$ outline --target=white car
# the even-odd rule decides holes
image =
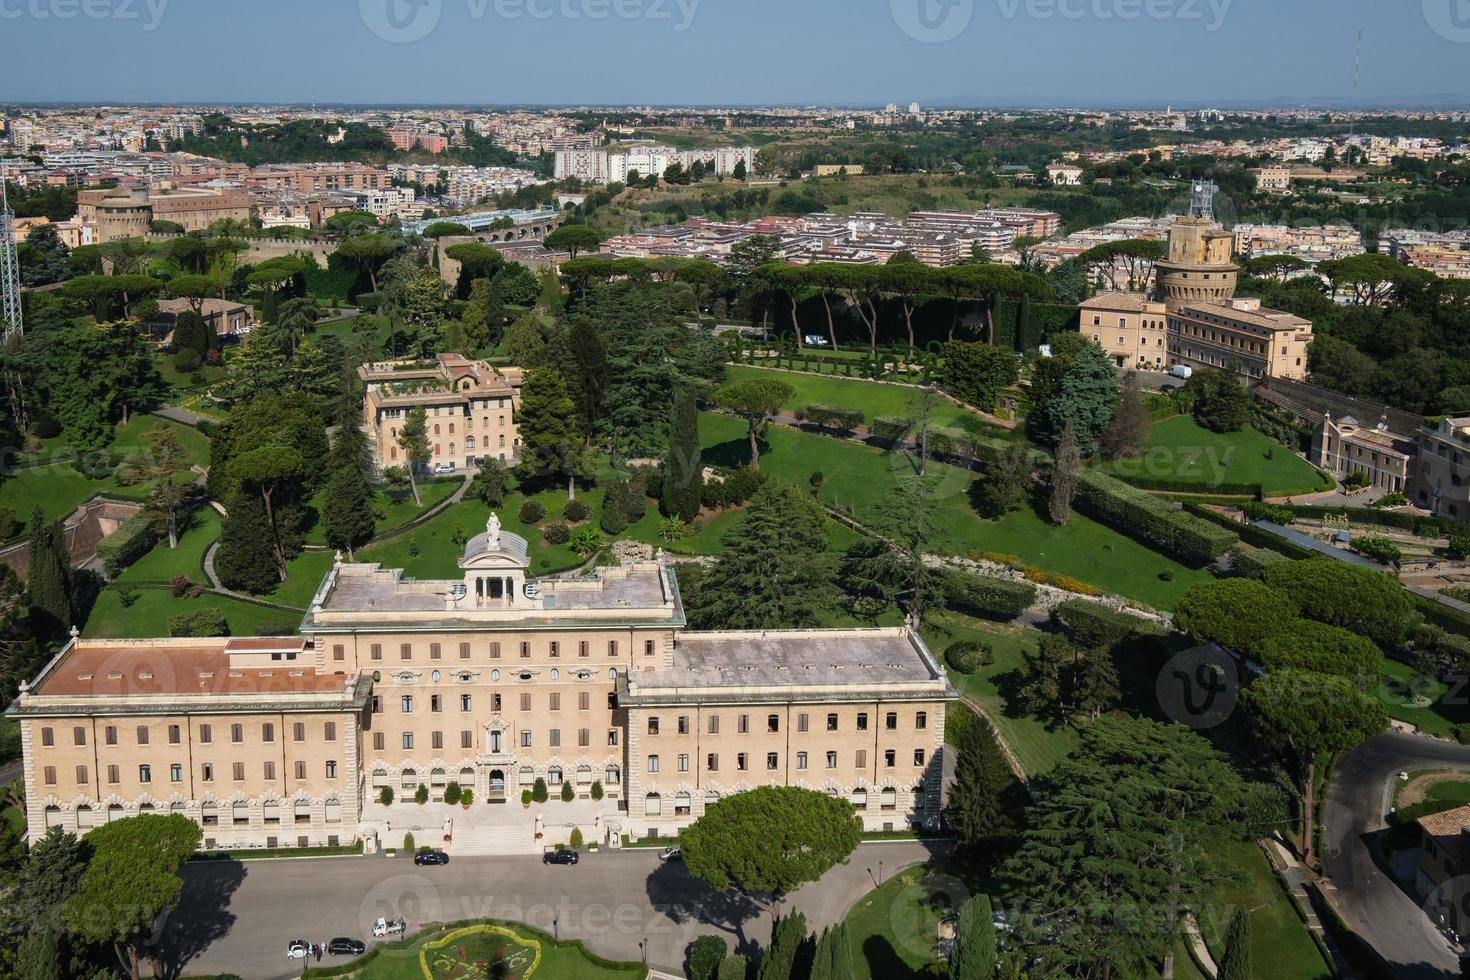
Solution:
[[[401,934],[404,930],[406,923],[401,919],[388,920],[380,916],[373,925],[372,934],[375,938],[381,938],[388,935]]]
[[[440,463],[433,466],[433,473],[436,475],[453,474],[456,468],[452,463]]]
[[[289,942],[288,946],[287,955],[288,959],[294,960],[310,958],[312,951],[311,944],[304,940],[294,939]]]

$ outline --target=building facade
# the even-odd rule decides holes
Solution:
[[[1363,425],[1350,415],[1335,419],[1329,414],[1324,416],[1313,436],[1311,462],[1342,480],[1354,473],[1364,473],[1369,479],[1368,485],[1389,492],[1406,493],[1413,473],[1416,450],[1414,443],[1392,433],[1385,419],[1374,426]]]
[[[1436,514],[1470,520],[1470,417],[1462,416],[1427,421],[1416,435],[1418,457],[1412,492],[1415,502]]]
[[[501,529],[496,516],[465,545],[458,580],[416,581],[375,565],[338,563],[327,573],[295,638],[275,639],[73,641],[21,693],[8,712],[20,722],[32,840],[52,825],[83,832],[109,819],[151,811],[183,813],[202,824],[207,848],[346,843],[365,833],[364,810],[385,794],[409,799],[422,787],[439,801],[451,781],[473,789],[478,806],[519,808],[521,792],[542,779],[551,791],[600,802],[599,827],[641,835],[677,833],[721,796],[765,784],[802,786],[850,800],[867,831],[935,824],[941,808],[944,714],[955,692],[921,639],[907,628],[721,633],[687,632],[675,573],[662,562],[634,562],[580,578],[529,580],[526,541]]]
[[[430,454],[427,466],[468,469],[489,458],[510,464],[517,456],[519,442],[515,417],[522,374],[517,368],[498,370],[483,361],[472,361],[459,354],[440,354],[431,362],[394,361],[363,364],[357,371],[365,389],[363,423],[373,445],[380,469],[407,465],[407,456],[398,441],[401,428],[414,408],[424,408]]]
[[[1270,377],[1304,380],[1307,374],[1307,351],[1313,339],[1312,323],[1293,314],[1262,307],[1257,299],[1233,298],[1220,302],[1200,302],[1174,307],[1167,316],[1171,362],[1198,368],[1232,369],[1250,379]]]
[[[1080,307],[1079,330],[1105,350],[1119,368],[1150,368],[1162,370],[1170,359],[1168,336],[1168,320],[1165,305],[1139,294],[1119,292],[1105,292],[1084,301]]]

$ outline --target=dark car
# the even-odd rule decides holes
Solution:
[[[359,956],[365,953],[366,949],[365,943],[355,939],[339,937],[331,940],[327,945],[327,954],[334,956],[344,955],[349,956]]]
[[[553,864],[576,865],[579,860],[578,851],[568,849],[566,850],[554,851],[546,852],[543,856],[543,864]]]
[[[414,860],[415,865],[446,865],[449,861],[449,856],[441,850],[426,850],[415,853]]]

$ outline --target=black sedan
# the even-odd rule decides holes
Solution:
[[[549,864],[576,865],[579,860],[579,853],[574,850],[566,849],[564,850],[546,852],[543,856],[543,864]]]
[[[330,940],[327,946],[327,954],[334,956],[359,956],[364,954],[367,946],[361,941],[349,938],[340,937]]]
[[[414,860],[415,865],[446,865],[449,861],[449,856],[441,850],[426,850],[415,853]]]

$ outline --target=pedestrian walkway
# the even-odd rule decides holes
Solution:
[[[1326,930],[1311,899],[1309,889],[1315,889],[1323,901],[1332,904],[1327,891],[1318,882],[1316,876],[1276,839],[1268,838],[1262,846],[1273,868],[1286,883],[1289,894],[1310,931],[1319,939],[1332,960],[1336,975],[1344,980],[1358,980],[1358,974],[1351,966],[1332,934]]]
[[[1185,934],[1189,942],[1194,958],[1208,978],[1218,977],[1219,969],[1199,930],[1198,922],[1193,915],[1188,915],[1184,923]]]

